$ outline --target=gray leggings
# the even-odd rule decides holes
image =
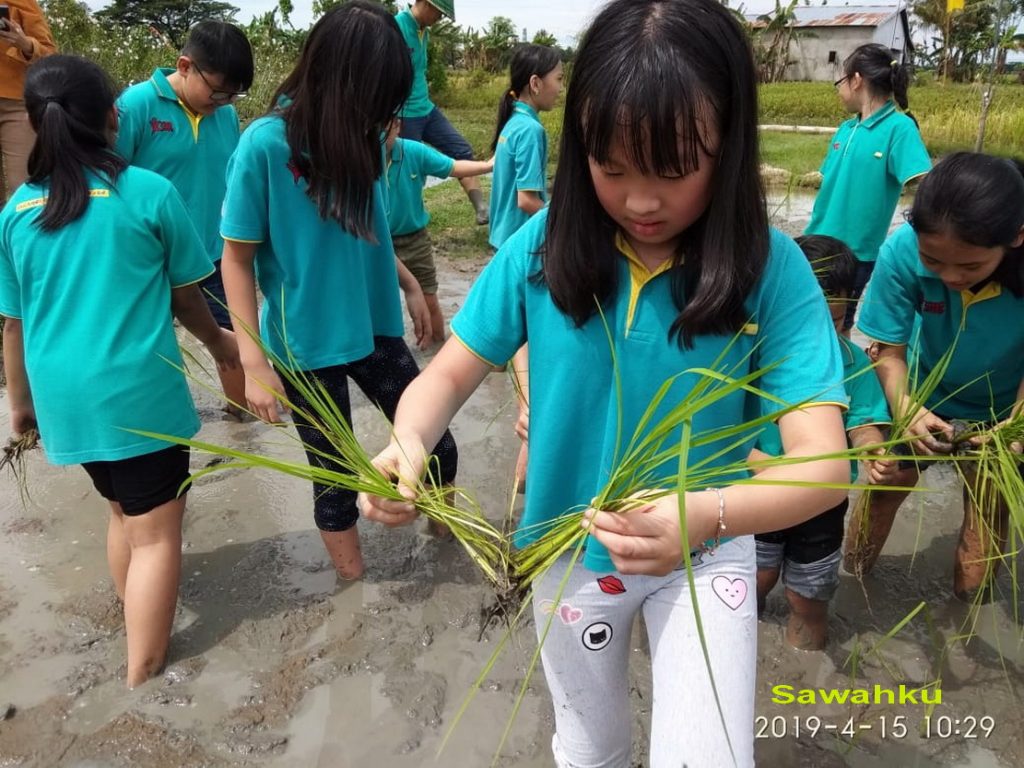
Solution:
[[[733,766],[698,637],[685,568],[662,577],[596,573],[577,564],[556,607],[554,600],[569,560],[566,555],[534,587],[534,613],[539,636],[552,619],[542,650],[542,659],[554,706],[556,729],[552,747],[558,768],[626,768],[630,765],[631,727],[634,716],[630,702],[628,672],[631,632],[636,615],[642,610],[648,634],[653,678],[653,696],[649,767],[656,768]],[[713,674],[738,767],[753,766],[753,732],[757,634],[754,537],[743,536],[724,543],[713,556],[705,554],[694,567],[696,591]]]

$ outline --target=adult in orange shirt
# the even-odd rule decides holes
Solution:
[[[7,7],[7,18],[0,21],[0,147],[5,185],[0,188],[0,205],[27,177],[27,161],[35,136],[30,126],[23,99],[24,81],[27,67],[37,59],[56,52],[56,45],[42,11],[36,0],[0,0],[0,8]]]

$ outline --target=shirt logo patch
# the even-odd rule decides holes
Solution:
[[[833,145],[833,149],[835,150],[839,150],[841,148],[841,144],[839,142],[835,142]]]
[[[923,313],[938,314],[943,314],[945,311],[945,302],[922,301],[921,308]]]
[[[303,174],[294,159],[288,161],[286,166],[293,177],[293,182],[297,185],[300,179],[304,178]]]
[[[155,118],[151,118],[150,122],[151,132],[151,136],[161,132],[173,132],[173,124],[169,121],[162,121]]]

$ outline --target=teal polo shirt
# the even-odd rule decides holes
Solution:
[[[625,449],[652,398],[665,381],[679,373],[651,423],[663,417],[698,381],[698,375],[684,372],[701,366],[730,371],[737,377],[777,361],[782,363],[764,376],[759,386],[788,402],[847,402],[842,383],[843,364],[825,301],[805,257],[791,239],[774,230],[771,236],[771,252],[763,275],[745,302],[750,320],[734,341],[731,335],[697,337],[689,350],[668,337],[668,329],[679,313],[671,296],[671,276],[666,268],[652,274],[625,253],[618,262],[620,288],[602,307],[610,330],[621,381],[622,402],[617,399],[611,348],[602,317],[594,315],[580,328],[557,308],[542,282],[529,279],[542,268],[538,252],[543,242],[548,211],[540,212],[507,241],[481,273],[452,324],[453,333],[470,351],[491,365],[508,361],[523,344],[529,341],[530,449],[525,509],[516,541],[521,546],[539,537],[538,527],[567,512],[582,510],[598,494]],[[715,467],[745,461],[756,435],[697,445],[701,434],[759,417],[763,407],[756,397],[738,391],[694,415],[690,467],[706,461]],[[615,570],[605,548],[593,538],[587,544],[584,566],[598,572]],[[663,464],[651,482],[674,488],[675,458]],[[668,438],[667,447],[678,443],[678,432]],[[730,477],[715,479],[725,485]]]
[[[388,223],[392,236],[408,235],[423,229],[429,223],[430,217],[423,204],[423,190],[427,175],[445,179],[451,175],[456,161],[422,142],[397,138],[387,159],[387,186],[389,198]]]
[[[832,138],[828,152],[820,168],[823,178],[805,234],[829,235],[845,242],[860,261],[873,262],[888,232],[902,189],[909,181],[931,170],[931,162],[919,131],[911,118],[897,110],[893,102],[889,102],[866,119],[854,118],[844,122]]]
[[[490,244],[497,249],[529,219],[528,215],[517,206],[517,194],[520,190],[537,192],[543,201],[547,202],[547,186],[546,171],[548,158],[547,135],[536,111],[528,105],[516,100],[513,112],[500,133],[496,147],[490,204]]]
[[[992,280],[976,291],[953,292],[920,261],[916,232],[906,223],[884,243],[867,289],[857,326],[869,338],[891,345],[908,345],[917,324],[920,333],[916,345],[917,371],[910,370],[913,379],[924,380],[956,339],[956,347],[945,376],[925,406],[947,418],[984,421],[1005,418],[1016,400],[1017,390],[1024,376],[1024,299]]]
[[[179,100],[167,79],[174,69],[156,69],[150,80],[128,87],[118,99],[119,127],[115,148],[130,164],[156,172],[171,181],[185,202],[190,216],[206,247],[209,257],[215,262],[222,257],[223,243],[219,233],[220,217],[225,191],[225,175],[228,162],[239,140],[239,120],[233,105],[222,106],[208,116],[195,115]]]
[[[259,244],[255,256],[255,272],[264,300],[260,321],[262,340],[279,359],[299,370],[313,370],[363,359],[374,350],[374,336],[401,337],[404,332],[395,257],[388,229],[383,180],[375,181],[372,200],[375,244],[348,234],[334,219],[323,220],[307,193],[308,185],[292,161],[285,133],[285,120],[277,114],[257,119],[246,129],[228,166],[227,187],[220,233],[225,239]]]
[[[401,111],[401,117],[417,118],[428,115],[436,107],[430,99],[426,73],[428,59],[427,55],[429,44],[429,29],[421,29],[409,8],[396,14],[395,18],[409,51],[413,70],[413,80],[410,93]]]
[[[89,173],[90,199],[82,217],[56,231],[46,232],[35,225],[49,193],[46,185],[22,184],[0,214],[0,314],[23,320],[25,363],[39,427],[48,459],[57,465],[126,459],[171,447],[167,442],[141,437],[125,430],[135,429],[184,438],[192,437],[200,426],[185,377],[178,369],[184,366],[172,321],[171,288],[198,282],[214,269],[175,189],[165,178],[143,169],[127,167],[114,185]]]
[[[891,424],[890,414],[881,384],[866,353],[843,336],[838,336],[843,363],[844,377],[843,385],[848,399],[848,407],[843,416],[845,429],[849,433],[860,427],[869,426],[886,427]],[[774,423],[765,428],[758,439],[758,449],[772,456],[781,456],[784,452],[778,425]],[[858,462],[851,460],[851,482],[856,482],[858,475]]]

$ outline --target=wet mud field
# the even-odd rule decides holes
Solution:
[[[0,484],[0,766],[267,767],[300,766],[398,768],[433,765],[481,767],[490,765],[535,645],[532,624],[523,628],[489,674],[439,758],[437,752],[462,702],[502,635],[493,630],[478,640],[481,608],[490,601],[488,590],[458,546],[429,537],[422,522],[398,532],[360,521],[368,572],[362,582],[338,583],[312,522],[312,490],[302,481],[264,472],[230,470],[205,477],[189,494],[179,608],[166,671],[133,691],[124,689],[125,648],[121,614],[105,566],[106,506],[79,467],[51,468],[38,450],[28,457],[26,496],[8,474]],[[797,652],[784,644],[785,600],[776,589],[759,628],[757,763],[768,766],[1024,766],[1022,611],[1024,604],[1004,569],[996,602],[979,610],[972,639],[965,643],[967,609],[952,597],[952,556],[961,517],[959,490],[949,469],[936,467],[921,482],[930,489],[906,503],[875,571],[861,583],[845,573],[832,609],[830,642],[824,653]],[[460,451],[460,484],[469,488],[496,521],[509,509],[517,439],[513,433],[513,392],[505,375],[491,375],[453,424]],[[549,767],[552,718],[542,674],[534,676],[497,766]],[[291,430],[225,420],[215,397],[197,388],[204,440],[302,460]],[[651,692],[643,627],[633,632],[634,763],[644,766]],[[897,702],[784,704],[772,701],[774,686],[842,691],[876,686],[897,691]],[[483,263],[449,262],[440,256],[441,303],[450,318]],[[355,430],[371,453],[386,441],[386,426],[360,395],[354,394]],[[926,705],[898,702],[899,685],[915,688],[937,681],[942,695],[925,732]],[[772,209],[780,226],[798,233],[808,208],[798,199]],[[923,600],[928,606],[891,639],[884,636]],[[193,452],[193,469],[205,467],[212,457]]]

